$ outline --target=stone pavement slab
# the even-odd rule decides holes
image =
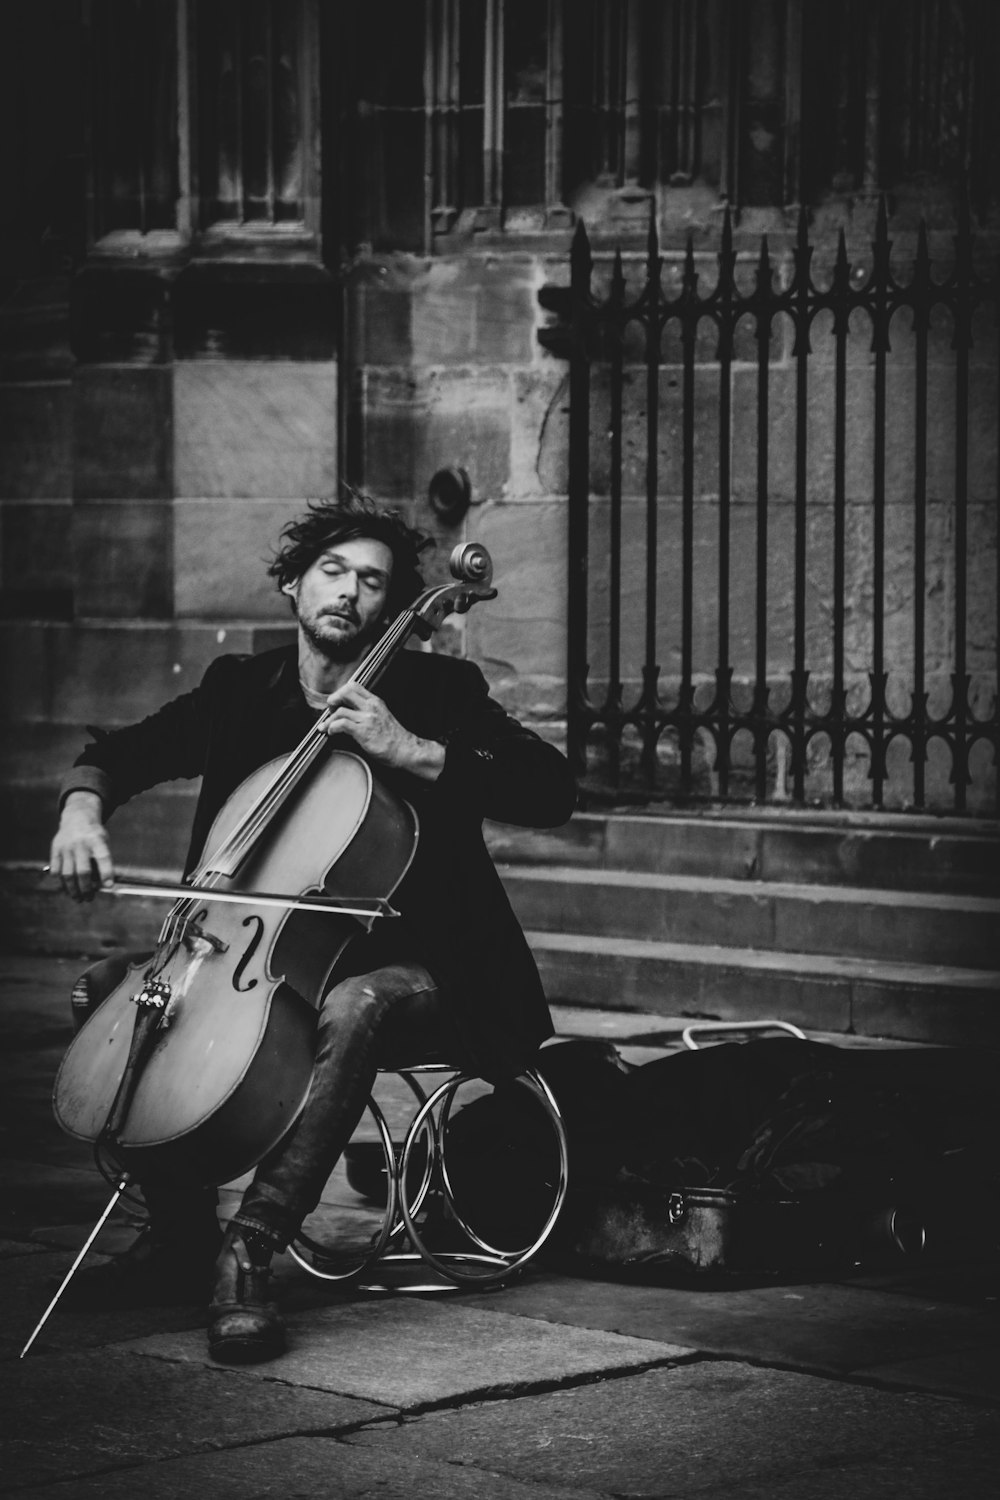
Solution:
[[[503,1292],[502,1310],[572,1325],[693,1346],[701,1351],[831,1373],[873,1371],[877,1367],[905,1368],[903,1363],[926,1355],[930,1359],[919,1385],[932,1389],[933,1360],[965,1350],[986,1352],[997,1347],[1000,1325],[995,1308],[985,1310],[836,1283],[705,1289],[631,1284],[545,1275],[511,1286]],[[957,1366],[942,1366],[943,1390],[953,1390]]]
[[[379,1408],[334,1394],[260,1382],[235,1371],[190,1369],[114,1349],[63,1354],[0,1366],[0,1403],[5,1413],[4,1436],[0,1441],[0,1468],[5,1486],[34,1484],[139,1464],[170,1456],[222,1448],[306,1432],[331,1432],[375,1416]]]
[[[571,1277],[536,1268],[504,1293],[380,1301],[336,1293],[281,1262],[278,1287],[297,1345],[285,1360],[252,1371],[220,1369],[206,1358],[201,1313],[186,1307],[111,1313],[58,1310],[25,1362],[14,1358],[109,1193],[84,1147],[60,1134],[51,1116],[51,1083],[69,1033],[66,998],[79,962],[15,959],[0,1005],[5,1045],[0,1051],[1,1242],[0,1344],[9,1357],[3,1423],[31,1464],[6,1480],[14,1493],[58,1500],[171,1500],[188,1496],[336,1500],[341,1496],[578,1500],[615,1495],[740,1500],[974,1500],[996,1493],[997,1382],[992,1351],[996,1271],[925,1265],[919,1260],[840,1283],[703,1290]],[[680,1026],[659,1016],[589,1011],[556,1017],[563,1034],[604,1036],[637,1062],[678,1045]],[[324,1223],[364,1222],[367,1216],[349,1190],[333,1181],[324,1197]],[[101,1250],[119,1250],[132,1234],[121,1222],[102,1237]],[[389,1107],[403,1114],[409,1099],[390,1081]],[[362,1431],[329,1411],[364,1415]],[[309,1402],[326,1403],[312,1425]]]
[[[979,1488],[988,1462],[1000,1459],[1000,1421],[995,1414],[934,1396],[875,1389],[793,1372],[720,1361],[703,1361],[509,1401],[492,1402],[454,1412],[434,1412],[395,1428],[364,1429],[345,1438],[346,1443],[417,1457],[423,1462],[448,1461],[543,1484],[558,1483],[618,1496],[686,1499],[704,1494],[778,1496],[911,1496],[907,1488],[864,1489],[856,1481],[866,1468],[903,1464],[914,1471],[937,1464],[940,1484],[925,1493],[946,1500],[996,1492]],[[847,1475],[838,1488],[810,1489],[811,1481],[842,1467]]]
[[[868,1378],[889,1384],[972,1399],[987,1404],[1000,1405],[1000,1365],[997,1354],[997,1340],[995,1335],[980,1347],[903,1359],[871,1367],[864,1372]]]
[[[93,1348],[107,1343],[157,1332],[204,1327],[204,1312],[190,1307],[155,1307],[109,1311],[96,1307],[81,1309],[61,1301],[21,1365],[22,1370],[57,1350]],[[74,1258],[72,1253],[45,1251],[7,1259],[3,1262],[3,1295],[0,1299],[0,1356],[16,1359]]]
[[[679,1345],[566,1326],[445,1301],[401,1297],[327,1306],[289,1316],[289,1351],[279,1359],[259,1368],[261,1377],[340,1393],[409,1410],[611,1373],[644,1369],[654,1364],[688,1357],[694,1352]],[[211,1367],[202,1332],[155,1335],[119,1346],[132,1352]]]
[[[69,1487],[63,1483],[8,1491],[42,1500],[193,1500],[337,1500],[410,1500],[423,1496],[428,1500],[594,1500],[595,1490],[518,1480],[447,1460],[425,1463],[419,1459],[373,1449],[351,1448],[331,1436],[287,1439],[165,1461],[76,1481]]]
[[[45,1247],[17,1240],[0,1240],[0,1260],[15,1258],[26,1255],[45,1253]]]
[[[783,1476],[768,1475],[763,1481],[728,1482],[716,1487],[688,1492],[702,1500],[987,1500],[996,1494],[997,1480],[995,1461],[964,1452],[958,1465],[952,1452],[921,1453],[916,1460],[904,1453],[877,1460],[855,1461],[850,1454],[849,1440],[845,1439],[845,1451],[840,1463],[810,1471],[799,1470]]]

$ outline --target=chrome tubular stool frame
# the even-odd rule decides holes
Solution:
[[[552,1127],[558,1152],[558,1169],[551,1207],[540,1229],[527,1245],[509,1251],[490,1244],[468,1221],[458,1206],[446,1158],[446,1133],[456,1095],[463,1086],[479,1080],[444,1063],[422,1063],[411,1066],[380,1069],[380,1073],[396,1073],[406,1081],[418,1105],[399,1148],[394,1141],[382,1109],[373,1097],[367,1107],[378,1132],[386,1170],[387,1198],[381,1225],[364,1252],[346,1265],[346,1258],[302,1231],[288,1248],[293,1257],[309,1273],[329,1282],[358,1283],[372,1290],[426,1291],[442,1289],[442,1283],[385,1285],[366,1280],[379,1267],[428,1268],[442,1278],[445,1287],[494,1288],[522,1269],[539,1252],[553,1230],[564,1201],[568,1184],[568,1152],[566,1134],[558,1104],[547,1083],[535,1070],[527,1070],[514,1080],[538,1102]],[[416,1221],[432,1188],[439,1191],[449,1218],[469,1242],[469,1249],[433,1249]],[[420,1080],[435,1073],[449,1075],[428,1093]],[[427,1152],[422,1168],[417,1163],[421,1143]]]

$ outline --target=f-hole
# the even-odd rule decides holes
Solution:
[[[254,955],[260,943],[264,927],[264,920],[259,915],[250,915],[244,919],[242,925],[246,927],[253,927],[253,932],[246,949],[235,968],[232,981],[234,990],[241,993],[246,992],[256,986],[259,981],[255,978],[251,978],[245,985],[240,982],[247,966]]]

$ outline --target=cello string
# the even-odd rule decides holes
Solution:
[[[256,807],[250,809],[242,825],[231,836],[230,845],[235,842],[239,860],[244,857],[246,840],[240,837],[244,834],[253,841],[276,806],[294,787],[327,741],[325,729],[333,712],[328,709],[312,728],[298,749],[293,753],[272,784],[261,796]],[[349,681],[366,687],[374,681],[409,633],[414,613],[412,609],[403,612],[393,623]],[[231,847],[224,852],[231,857],[233,852]]]
[[[191,882],[193,890],[210,891],[236,870],[268,822],[328,741],[324,728],[332,715],[327,709],[280,768],[273,779],[218,849],[192,873]],[[410,632],[422,599],[397,617],[349,681],[366,687],[373,683]],[[165,919],[157,946],[158,953],[165,943],[172,949],[182,940],[184,927],[193,914],[194,896],[179,901]]]
[[[232,875],[274,813],[304,774],[326,742],[325,727],[333,713],[327,709],[285,762],[237,826],[218,849],[192,875],[198,889],[210,889],[220,879]],[[366,687],[373,682],[409,633],[417,608],[412,606],[397,617],[349,681]],[[230,868],[219,870],[219,864]]]
[[[333,712],[327,709],[290,755],[241,820],[212,855],[191,873],[192,891],[209,891],[219,886],[223,880],[232,877],[272,817],[329,741],[325,731]],[[421,610],[429,598],[438,593],[438,589],[429,589],[397,616],[347,683],[368,687],[373,684],[412,631]],[[161,929],[156,952],[166,943],[173,949],[183,938],[183,928],[193,915],[194,895],[179,901],[168,914]]]
[[[247,813],[243,821],[232,833],[222,848],[215,853],[209,862],[211,867],[223,862],[230,865],[230,874],[242,860],[276,809],[299,781],[326,742],[325,725],[333,714],[327,709],[278,772],[273,782],[261,794],[257,802]],[[349,681],[367,687],[395,651],[397,642],[404,640],[409,621],[407,611],[397,619]]]
[[[325,742],[325,724],[329,721],[330,711],[325,712],[279,769],[271,783],[262,791],[257,801],[248,811],[243,820],[207,862],[209,872],[216,872],[219,866],[237,863],[264,823],[292,789]]]

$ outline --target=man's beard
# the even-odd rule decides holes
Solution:
[[[363,656],[380,633],[382,626],[381,621],[372,622],[363,627],[359,627],[349,634],[330,637],[320,634],[320,622],[328,616],[321,615],[318,620],[305,618],[299,613],[298,624],[311,645],[330,662],[340,664],[352,662]],[[354,622],[347,620],[348,625]]]

